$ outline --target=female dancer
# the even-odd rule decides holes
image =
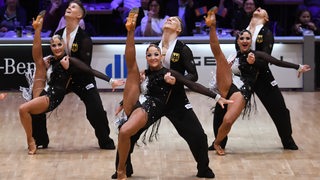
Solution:
[[[34,60],[36,64],[35,81],[35,86],[33,86],[33,93],[36,95],[33,99],[23,104],[19,108],[19,113],[21,122],[25,130],[27,136],[28,150],[29,150],[28,154],[32,155],[36,153],[36,145],[33,137],[32,136],[32,121],[31,114],[38,114],[54,110],[62,101],[67,91],[66,89],[71,78],[69,68],[73,65],[85,73],[94,75],[97,77],[110,82],[113,88],[125,83],[121,80],[114,80],[100,72],[92,69],[80,60],[72,57],[66,56],[64,42],[60,35],[54,35],[50,41],[50,47],[53,55],[48,57],[46,61],[43,60],[41,41],[41,32],[43,21],[43,17],[44,13],[40,13],[32,24],[35,31],[32,52]],[[44,87],[46,76],[48,80],[46,88]],[[40,92],[40,87],[43,90]]]
[[[258,51],[253,51],[250,49],[252,38],[250,31],[246,30],[240,31],[237,43],[240,47],[240,51],[238,51],[237,55],[229,60],[227,60],[222,52],[216,33],[216,24],[215,13],[217,12],[217,8],[213,8],[208,12],[208,16],[205,18],[206,24],[210,29],[210,47],[216,59],[217,64],[216,75],[218,90],[222,97],[229,98],[235,102],[232,104],[228,105],[226,114],[224,116],[222,124],[219,128],[217,136],[213,144],[218,155],[224,155],[225,153],[220,144],[230,131],[233,124],[244,108],[244,113],[247,113],[250,108],[250,99],[253,92],[252,87],[255,81],[259,71],[259,68],[263,68],[266,63],[271,63],[278,66],[297,69],[299,73],[298,78],[301,73],[311,70],[308,65],[298,65],[278,60],[266,53]]]
[[[123,96],[123,106],[125,114],[128,116],[128,120],[124,124],[120,126],[118,138],[118,143],[119,163],[117,169],[117,179],[126,179],[125,163],[130,149],[130,137],[138,132],[142,128],[154,123],[163,116],[163,112],[171,92],[172,86],[176,83],[181,83],[186,85],[192,90],[213,98],[218,101],[221,106],[227,103],[232,103],[232,101],[228,101],[201,85],[185,79],[182,75],[175,71],[164,68],[161,62],[162,57],[160,49],[157,45],[151,44],[146,51],[146,57],[149,68],[145,72],[146,92],[144,96],[145,100],[139,102],[139,96],[141,92],[140,83],[141,85],[140,74],[136,60],[136,55],[134,40],[134,36],[137,14],[138,13],[137,9],[133,9],[129,14],[126,24],[127,34],[126,46],[125,51],[128,74]]]

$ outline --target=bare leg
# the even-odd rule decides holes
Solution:
[[[221,96],[226,98],[232,84],[232,74],[231,67],[228,63],[221,49],[216,32],[216,22],[215,13],[217,12],[217,8],[212,8],[214,9],[209,10],[208,15],[205,20],[206,21],[206,25],[210,27],[210,46],[213,53],[216,59],[217,68],[216,69],[217,86]],[[245,106],[245,101],[241,93],[242,92],[236,92],[231,95],[230,100],[232,100],[235,102],[233,104],[229,104],[226,114],[224,116],[223,121],[221,125],[218,130],[218,133],[213,145],[219,155],[224,155],[225,153],[223,149],[221,148],[220,144],[230,131],[233,124],[239,116]]]
[[[208,27],[210,27],[210,46],[216,60],[216,76],[218,89],[222,97],[226,97],[230,87],[232,83],[232,72],[230,66],[227,61],[220,47],[219,41],[217,37],[216,30],[216,22],[215,13],[218,9],[211,9],[208,13],[208,15],[205,20]]]
[[[128,74],[126,82],[124,89],[123,98],[123,105],[126,115],[130,115],[134,106],[138,100],[140,93],[140,75],[138,67],[136,60],[136,55],[134,37],[134,33],[136,22],[137,16],[137,12],[136,12],[132,10],[129,14],[126,25],[127,31],[127,37],[125,50],[126,62]]]
[[[46,96],[41,96],[36,98],[35,98],[21,105],[20,104],[19,111],[20,119],[25,131],[27,137],[27,141],[29,150],[29,154],[35,154],[36,150],[35,142],[32,136],[32,121],[31,114],[39,114],[44,112],[48,109],[49,103],[49,98]]]
[[[41,33],[43,22],[43,18],[44,14],[42,11],[37,17],[35,21],[33,18],[33,22],[32,25],[35,31],[33,44],[32,49],[32,56],[36,66],[35,75],[34,80],[32,94],[33,92],[33,98],[38,97],[44,88],[45,87],[46,75],[46,66],[44,62],[43,57],[41,41]]]
[[[136,108],[131,114],[127,122],[122,125],[119,131],[118,140],[118,147],[119,161],[117,169],[118,176],[118,179],[125,179],[126,177],[126,163],[130,148],[131,142],[131,137],[135,134],[142,128],[146,125],[147,119],[147,113],[141,108]]]
[[[135,109],[133,112],[133,109],[139,98],[140,92],[140,74],[136,60],[136,56],[134,38],[134,34],[136,22],[137,17],[138,13],[137,9],[133,9],[129,14],[126,24],[127,32],[127,37],[125,50],[126,62],[128,74],[126,82],[124,89],[123,98],[123,105],[125,113],[130,116],[127,122],[122,125],[119,131],[118,140],[118,147],[119,161],[117,169],[117,179],[126,179],[126,161],[129,153],[130,147],[131,142],[130,141],[131,136],[133,135],[145,125],[147,121],[147,113],[141,108]]]
[[[223,155],[225,154],[223,149],[220,146],[220,144],[230,131],[232,126],[237,119],[240,115],[245,105],[245,101],[241,93],[242,92],[235,92],[230,98],[230,100],[232,100],[235,102],[232,104],[228,104],[227,111],[225,115],[224,116],[223,121],[221,125],[218,130],[217,136],[214,142],[214,147],[219,155]]]

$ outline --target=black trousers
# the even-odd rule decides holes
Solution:
[[[273,86],[268,82],[258,79],[258,80],[255,85],[254,90],[256,94],[257,95],[269,114],[273,121],[275,125],[282,142],[284,144],[292,138],[292,128],[291,123],[290,112],[287,108],[282,94],[278,86]]]
[[[98,91],[96,87],[90,88],[92,89],[87,90],[83,87],[77,86],[73,85],[75,86],[72,86],[72,91],[78,95],[85,105],[87,118],[94,129],[95,130],[95,134],[99,142],[100,147],[101,146],[105,145],[110,138],[109,137],[110,133],[110,129],[108,125],[108,121],[106,111],[104,110],[102,102]],[[41,120],[41,121],[33,118],[33,132],[36,143],[39,138],[39,142],[47,136],[46,120]]]
[[[37,145],[48,145],[49,143],[49,139],[47,131],[47,125],[46,127],[47,122],[46,115],[44,112],[43,114],[35,115],[31,115],[32,119],[32,125],[33,133],[32,135],[35,140]]]
[[[292,129],[291,122],[290,113],[286,106],[283,96],[278,86],[272,86],[269,81],[267,81],[264,79],[258,79],[255,84],[254,91],[266,109],[273,121],[280,137],[283,145],[287,143],[292,140]],[[213,122],[215,138],[217,136],[218,130],[223,120],[224,114],[227,112],[218,105],[216,105]],[[227,136],[221,144],[221,147],[224,148],[227,141]]]
[[[214,111],[213,120],[213,126],[215,139],[217,136],[219,128],[221,125],[223,121],[224,115],[225,115],[227,111],[227,107],[228,107],[226,104],[224,109],[217,103],[216,103]],[[227,135],[223,140],[222,142],[221,140],[220,146],[224,149],[227,143],[228,137]]]
[[[204,131],[196,115],[192,109],[185,109],[183,105],[182,108],[171,108],[173,109],[165,114],[165,115],[172,123],[176,129],[179,135],[184,139],[185,139],[197,163],[198,172],[205,172],[208,170],[209,166],[208,149],[207,136]],[[140,136],[147,127],[139,131],[135,135],[131,137],[131,149],[127,160],[127,166],[129,166],[128,164],[131,164],[131,160],[130,155],[133,151],[135,143],[136,143]],[[117,170],[118,160],[118,152],[117,155],[115,165]]]

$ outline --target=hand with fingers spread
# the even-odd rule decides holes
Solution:
[[[299,66],[298,73],[298,77],[299,79],[302,73],[312,70],[310,69],[312,68],[308,65],[307,64],[303,65],[300,64]]]
[[[220,97],[217,102],[219,103],[219,104],[222,108],[223,110],[224,108],[224,104],[231,104],[235,102],[233,100],[229,100],[224,98],[220,96]]]
[[[114,92],[116,87],[121,86],[125,84],[125,81],[122,79],[114,79],[116,80],[112,80],[111,87],[112,85],[112,92]]]

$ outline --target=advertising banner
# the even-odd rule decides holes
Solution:
[[[12,45],[4,44],[0,44],[0,90],[19,90],[19,86],[28,87],[28,84],[26,80],[25,73],[29,69],[34,69],[35,67],[32,57],[32,44],[16,44]],[[125,79],[127,75],[124,52],[125,44],[97,44],[93,46],[92,68],[104,73],[113,78]],[[188,44],[192,51],[196,65],[199,78],[198,82],[205,86],[208,86],[211,79],[215,74],[216,62],[208,44]],[[300,64],[302,64],[302,44],[282,44],[275,44],[272,55],[278,59]],[[270,65],[273,73],[278,83],[280,88],[302,88],[302,78],[298,79],[296,70],[277,67],[273,65]],[[137,60],[140,70],[147,68],[145,54],[148,44],[136,44],[136,54]],[[226,57],[237,52],[235,52],[234,44],[222,44],[221,47]],[[111,89],[110,85],[106,82],[96,78],[98,89]],[[50,53],[50,49],[48,44],[43,44],[44,56],[51,54]],[[123,87],[119,87],[121,90]]]

